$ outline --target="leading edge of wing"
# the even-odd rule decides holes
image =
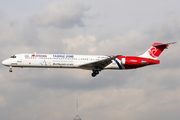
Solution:
[[[101,60],[90,63],[85,64],[78,66],[83,69],[88,69],[92,70],[97,69],[101,70],[105,68],[105,67],[111,63],[113,62],[110,60],[113,60],[118,57],[123,55],[116,55],[116,56]]]

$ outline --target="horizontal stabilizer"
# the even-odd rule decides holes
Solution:
[[[154,47],[163,46],[167,46],[167,48],[170,44],[174,44],[178,42],[172,42],[170,43],[162,44],[161,42],[160,44],[158,43],[159,44],[154,43],[153,45]]]

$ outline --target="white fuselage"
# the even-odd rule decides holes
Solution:
[[[61,54],[16,54],[14,58],[12,57],[3,61],[3,65],[7,66],[16,67],[28,67],[45,68],[80,68],[79,65],[80,66],[86,64],[95,62],[101,60],[109,58],[109,56],[97,55],[79,55]],[[104,68],[105,69],[119,69],[118,65],[117,64],[114,60],[111,61],[113,62]],[[80,69],[83,69],[92,70],[91,66],[86,68],[82,68]],[[120,64],[120,61],[119,62]]]

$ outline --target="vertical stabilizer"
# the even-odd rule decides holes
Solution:
[[[158,59],[158,58],[163,51],[165,49],[171,44],[173,44],[177,42],[173,42],[171,43],[165,43],[167,44],[159,43],[154,43],[144,54],[139,56],[140,57],[149,58],[154,59]]]

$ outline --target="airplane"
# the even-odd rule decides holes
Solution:
[[[132,56],[114,55],[116,56],[110,55],[84,55],[64,54],[44,54],[30,53],[16,54],[7,59],[2,62],[3,65],[9,67],[9,72],[12,72],[12,67],[18,67],[25,68],[23,67],[36,68],[75,68],[88,70],[92,70],[92,77],[94,77],[99,74],[100,71],[107,69],[120,69],[118,70],[134,69],[146,66],[151,65],[159,64],[160,62],[161,61],[157,60],[159,56],[163,51],[165,49],[171,44],[173,44],[177,42],[172,42],[170,43],[164,43],[166,44],[160,43],[155,43],[143,54],[139,56]]]

